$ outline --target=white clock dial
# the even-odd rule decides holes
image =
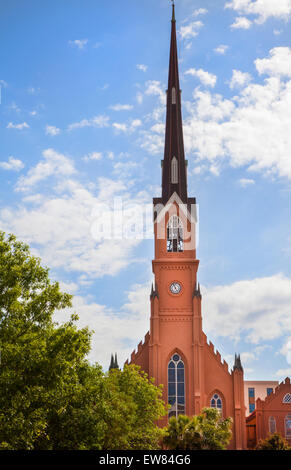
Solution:
[[[181,285],[177,282],[173,282],[170,286],[170,290],[172,294],[179,294],[181,290]]]

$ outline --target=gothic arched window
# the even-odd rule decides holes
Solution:
[[[182,252],[183,250],[183,225],[178,216],[174,215],[170,218],[170,219],[167,226],[167,251],[170,252]]]
[[[177,184],[178,182],[178,161],[176,157],[175,156],[172,158],[171,165],[171,183],[173,184]]]
[[[291,415],[290,413],[286,415],[285,420],[285,434],[287,439],[291,439]]]
[[[175,87],[172,87],[172,104],[176,104],[176,91]]]
[[[284,397],[283,399],[283,403],[289,403],[287,404],[291,403],[291,394],[289,393],[287,393]]]
[[[216,393],[215,392],[210,401],[210,405],[212,408],[216,408],[220,413],[221,415],[222,413],[222,400],[220,396]]]
[[[185,414],[185,370],[184,363],[181,358],[179,354],[175,353],[171,358],[168,367],[168,402],[171,406],[171,407],[168,413],[169,418],[173,416],[176,417],[180,414]]]
[[[272,434],[276,432],[276,419],[272,416],[270,416],[269,419],[269,432]]]

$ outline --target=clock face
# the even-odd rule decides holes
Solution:
[[[170,290],[172,294],[179,294],[181,291],[181,285],[177,282],[173,282],[170,286]]]

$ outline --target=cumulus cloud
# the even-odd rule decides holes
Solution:
[[[87,162],[90,161],[97,161],[101,159],[102,159],[102,153],[100,152],[92,152],[88,154],[83,157],[83,160]]]
[[[229,46],[227,45],[222,45],[224,44],[220,45],[214,49],[214,53],[215,52],[218,54],[224,55],[229,48]]]
[[[15,129],[19,130],[28,129],[30,126],[25,122],[17,124],[15,124],[11,122],[9,122],[7,126],[8,129]]]
[[[126,360],[130,358],[130,354],[145,335],[149,327],[149,317],[150,311],[149,300],[150,284],[141,285],[136,283],[127,293],[127,299],[125,303],[118,312],[103,305],[87,302],[80,296],[75,296],[73,300],[73,308],[55,313],[55,319],[60,322],[67,321],[73,312],[79,313],[79,327],[89,326],[90,329],[95,331],[92,337],[92,348],[88,358],[93,362],[99,361],[106,370],[109,366],[111,353],[117,351],[119,364],[121,367]]]
[[[182,39],[182,40],[186,41],[186,48],[188,49],[190,48],[192,44],[191,40],[196,37],[199,33],[200,29],[204,26],[203,22],[199,21],[191,21],[188,23],[180,27],[178,31],[178,33]]]
[[[252,22],[245,17],[236,17],[234,23],[230,25],[232,29],[248,29],[251,27],[252,23]]]
[[[217,79],[216,75],[213,74],[206,71],[202,69],[198,69],[192,68],[185,72],[185,75],[189,75],[197,77],[201,82],[202,83],[207,86],[214,87],[216,83]]]
[[[247,187],[255,184],[255,181],[253,179],[243,178],[239,180],[239,184],[242,188],[246,188]]]
[[[232,75],[232,77],[230,81],[230,88],[233,89],[237,87],[241,87],[245,85],[250,82],[252,77],[251,76],[249,73],[234,69]]]
[[[78,180],[78,176],[70,158],[59,153],[51,148],[44,152],[41,160],[22,177],[18,179],[16,190],[25,192],[25,197],[15,206],[9,206],[4,209],[0,210],[0,224],[1,230],[13,233],[22,240],[30,244],[34,253],[42,258],[43,263],[54,269],[60,269],[83,276],[83,282],[107,275],[115,275],[135,261],[134,250],[142,241],[142,235],[138,238],[132,235],[132,207],[140,208],[144,203],[150,203],[150,196],[144,191],[135,195],[130,193],[128,179],[122,179],[121,170],[114,179],[104,178],[98,178],[97,185],[87,184],[81,184]],[[51,177],[50,192],[39,194],[35,192],[36,185]],[[115,221],[105,236],[96,231],[96,223],[100,224],[100,216],[103,223]],[[115,197],[118,197],[122,204],[121,208],[115,206]],[[122,243],[116,235],[115,229],[122,237]]]
[[[237,340],[244,334],[248,342],[257,343],[263,340],[273,340],[291,332],[291,279],[281,274],[278,274],[273,276],[239,281],[229,285],[219,286],[202,289],[204,310],[208,313],[204,317],[204,322],[206,330],[217,335]]]
[[[112,125],[113,127],[117,132],[130,133],[134,132],[136,129],[142,125],[142,123],[140,119],[133,119],[126,123],[122,123],[114,122]]]
[[[148,67],[147,65],[143,64],[137,64],[137,66],[136,66],[138,70],[145,72],[147,71]]]
[[[128,104],[117,104],[115,105],[111,105],[109,108],[115,111],[121,111],[132,110],[133,108],[133,106]]]
[[[45,130],[47,135],[54,136],[58,135],[60,133],[60,129],[55,126],[47,125],[46,126]]]
[[[70,39],[69,44],[75,46],[80,50],[84,49],[88,42],[88,39],[77,39],[75,40],[71,40]]]
[[[208,12],[208,10],[204,8],[200,8],[195,10],[194,11],[192,16],[195,17],[201,15],[207,14]]]
[[[254,62],[259,73],[260,74],[265,74],[271,76],[282,77],[286,77],[291,78],[291,48],[285,47],[276,47],[270,50],[269,58],[258,59]]]
[[[75,171],[74,166],[71,160],[63,154],[59,153],[52,149],[47,149],[42,152],[43,157],[41,161],[34,167],[29,170],[26,175],[20,177],[17,182],[16,187],[16,191],[26,191],[32,188],[41,181],[42,181],[53,175],[62,176],[68,176],[72,175]]]
[[[232,0],[225,3],[225,8],[231,9],[241,14],[250,15],[255,16],[255,23],[261,24],[265,22],[268,18],[272,18],[287,20],[290,18],[291,12],[291,0],[280,0],[276,1],[272,0]]]
[[[92,127],[101,128],[108,127],[109,125],[109,117],[104,115],[100,115],[89,119],[84,119],[78,122],[73,123],[68,126],[68,131],[70,131],[86,127]]]
[[[7,162],[1,161],[0,162],[0,169],[6,170],[19,171],[24,167],[24,165],[22,161],[13,157],[14,156],[10,156]]]

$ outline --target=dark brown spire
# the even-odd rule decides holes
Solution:
[[[175,6],[173,3],[171,35],[171,41],[168,85],[167,96],[167,111],[166,122],[165,145],[162,178],[162,197],[163,203],[166,203],[174,192],[178,194],[184,203],[187,203],[187,192],[186,165],[184,151],[181,104],[181,95],[179,82],[178,59],[176,33]]]

